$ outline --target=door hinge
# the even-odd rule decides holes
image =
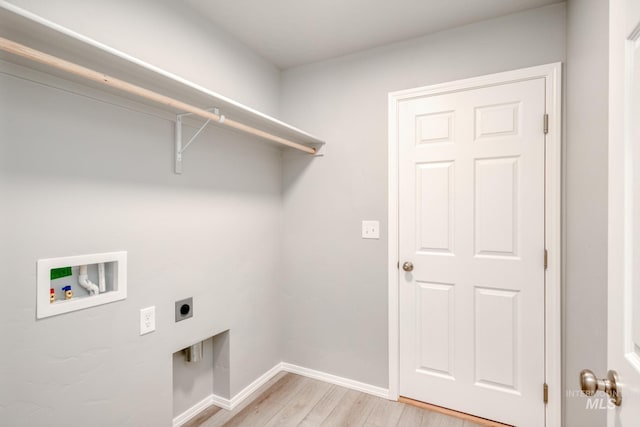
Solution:
[[[543,388],[543,401],[546,405],[548,402],[548,384],[546,383],[544,383]]]
[[[543,130],[545,135],[548,134],[549,128],[549,116],[548,114],[544,114],[543,123]]]
[[[548,251],[546,248],[544,251],[544,269],[546,270],[548,267]]]

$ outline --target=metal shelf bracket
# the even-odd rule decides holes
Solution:
[[[176,115],[175,134],[175,162],[174,169],[176,174],[182,174],[182,166],[183,154],[191,144],[207,126],[212,119],[208,119],[195,133],[186,144],[183,144],[182,134],[183,122],[183,117],[191,115],[193,113],[185,113]],[[221,118],[217,121],[220,123],[224,123],[226,117],[220,113],[218,108],[214,108],[206,111],[213,111],[214,114]]]

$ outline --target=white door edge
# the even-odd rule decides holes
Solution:
[[[545,193],[545,239],[548,252],[548,267],[545,273],[546,292],[545,297],[545,376],[549,389],[546,410],[546,427],[560,427],[562,423],[562,324],[561,320],[562,246],[562,161],[561,80],[562,63],[554,63],[544,65],[394,92],[389,93],[389,133],[388,156],[389,160],[388,197],[388,268],[389,376],[389,398],[396,401],[399,396],[399,221],[398,215],[399,209],[398,103],[402,101],[435,94],[525,80],[544,78],[546,83],[546,111],[549,117],[549,130],[546,136]]]

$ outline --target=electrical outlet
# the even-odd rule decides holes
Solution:
[[[155,325],[155,305],[150,307],[146,308],[140,310],[140,336],[154,331],[156,326]]]
[[[190,297],[185,299],[175,302],[175,322],[177,322],[193,317],[193,299],[194,298]]]
[[[380,239],[380,228],[379,221],[362,221],[362,238],[367,239]]]

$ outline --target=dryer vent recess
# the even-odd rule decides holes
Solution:
[[[190,297],[185,299],[175,302],[175,322],[177,322],[193,317],[193,299],[194,298]]]

